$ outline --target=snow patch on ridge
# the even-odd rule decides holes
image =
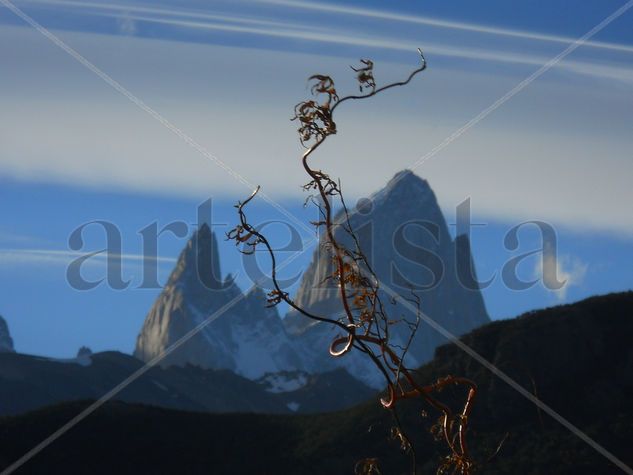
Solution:
[[[309,375],[307,373],[300,371],[294,371],[290,372],[286,371],[275,373],[269,373],[256,381],[264,387],[266,391],[272,393],[283,393],[295,391],[305,386],[308,382]]]

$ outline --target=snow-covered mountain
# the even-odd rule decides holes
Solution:
[[[382,189],[350,214],[350,224],[359,237],[360,244],[383,287],[387,286],[404,296],[411,297],[409,285],[414,285],[424,313],[455,335],[461,335],[490,321],[479,289],[470,290],[458,280],[458,273],[463,276],[466,270],[474,269],[468,238],[463,236],[452,239],[436,198],[428,183],[410,171],[406,170],[399,173]],[[341,366],[366,383],[375,386],[381,385],[381,376],[365,355],[353,352],[338,359],[331,358],[328,353],[329,344],[338,333],[336,329],[326,323],[316,323],[294,311],[283,320],[287,329],[310,354],[306,360],[308,371],[325,371]],[[330,283],[323,284],[334,270],[329,252],[320,246],[304,276],[294,300],[297,304],[313,313],[331,317],[342,315],[338,289]],[[424,322],[418,330],[408,353],[408,366],[416,367],[430,360],[436,347],[447,340]],[[406,325],[394,325],[392,332],[392,342],[404,346],[411,332]],[[397,304],[388,304],[386,309],[393,320],[404,317],[412,321],[415,315]],[[334,232],[337,239],[353,250],[353,244],[341,227]],[[334,221],[342,223],[344,216],[340,212]],[[383,294],[383,302],[389,302],[390,298]]]
[[[0,352],[14,352],[13,340],[12,339],[9,332],[8,326],[5,320],[0,315]]]
[[[249,378],[257,378],[267,373],[300,369],[303,365],[293,343],[288,338],[276,308],[266,308],[266,298],[262,289],[256,288],[244,295],[230,277],[222,281],[216,237],[204,223],[187,243],[167,283],[147,316],[138,338],[134,355],[144,361],[149,361],[214,314],[235,303],[218,318],[214,320],[162,361],[163,365],[183,365],[189,363],[205,368],[228,369]]]
[[[137,340],[135,356],[145,361],[151,360],[216,312],[235,302],[232,307],[162,361],[162,365],[191,363],[205,368],[228,369],[252,379],[268,374],[300,370],[315,374],[342,368],[366,384],[379,389],[384,382],[364,354],[353,352],[340,359],[332,359],[327,351],[338,330],[327,324],[317,324],[294,311],[281,320],[276,308],[266,308],[264,291],[257,288],[245,295],[230,278],[222,279],[216,238],[207,225],[202,225],[185,247],[166,285],[147,316]],[[350,221],[380,280],[397,291],[409,296],[409,283],[430,287],[426,290],[417,290],[423,311],[453,333],[459,335],[490,321],[479,289],[468,290],[458,279],[458,269],[474,269],[467,236],[452,239],[434,194],[427,182],[405,170],[395,177],[358,210],[352,210]],[[322,283],[332,271],[331,257],[320,246],[304,276],[294,301],[314,313],[330,316],[340,314],[340,305],[335,288]],[[415,366],[430,360],[436,347],[446,341],[427,325],[421,325],[409,351],[408,365]],[[399,324],[393,332],[392,343],[404,345],[409,338],[408,327]],[[413,316],[398,304],[387,309],[393,319]],[[350,244],[339,228],[337,235],[342,242]],[[434,273],[439,280],[431,287]]]

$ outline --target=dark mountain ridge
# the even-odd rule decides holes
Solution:
[[[28,463],[28,473],[50,473],[50,467],[58,467],[66,473],[232,473],[315,473],[352,473],[355,462],[366,457],[379,457],[382,474],[406,473],[409,461],[399,453],[397,443],[388,437],[392,422],[389,414],[373,400],[343,412],[310,416],[286,416],[234,414],[198,414],[117,403],[106,405]],[[515,319],[494,322],[463,336],[463,341],[631,467],[633,461],[630,443],[633,437],[633,321],[633,291],[591,298],[577,303],[531,312]],[[503,474],[614,474],[623,472],[451,343],[437,349],[435,358],[416,373],[421,382],[429,382],[451,373],[473,379],[479,388],[470,422],[470,447],[476,459],[483,462],[480,473]],[[83,405],[75,402],[0,421],[0,468],[16,459],[80,411]],[[444,452],[428,433],[435,417],[421,417],[421,410],[432,411],[417,403],[403,403],[399,413],[415,443],[419,473],[434,473]],[[458,401],[463,395],[449,389],[443,395],[447,402]],[[507,435],[500,451],[490,462],[484,462]]]
[[[319,412],[343,409],[369,397],[375,392],[342,371],[309,376],[302,384],[273,392],[264,384],[252,381],[227,370],[210,370],[191,365],[184,366],[154,367],[115,396],[116,400],[173,409],[206,412],[253,412],[266,413]],[[72,401],[98,399],[143,366],[143,362],[131,356],[116,352],[103,352],[72,359],[64,360],[12,353],[0,353],[0,415],[16,415],[54,404]],[[341,383],[345,394],[344,399],[325,397],[327,390],[334,383]],[[320,398],[316,401],[313,394],[321,394]]]

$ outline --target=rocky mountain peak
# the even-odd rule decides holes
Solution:
[[[265,317],[270,318],[274,317],[281,322],[279,313],[276,306],[269,306],[267,292],[259,286],[253,286],[246,294],[246,300],[253,309],[258,311]]]
[[[14,352],[13,340],[12,339],[9,332],[8,326],[5,320],[0,315],[0,352]]]
[[[176,266],[170,277],[167,285],[180,285],[192,291],[217,290],[223,287],[221,276],[221,271],[217,240],[215,235],[207,224],[205,223],[194,233],[179,256]]]
[[[408,169],[404,169],[404,170],[397,172],[388,182],[385,188],[388,190],[406,190],[407,192],[432,193],[432,190],[427,180],[420,177],[412,171]]]
[[[435,195],[428,182],[424,179],[414,174],[411,170],[405,169],[395,174],[387,183],[385,187],[372,195],[370,199],[375,206],[393,205],[398,206],[405,205],[407,201],[414,201],[419,204],[422,203],[436,204],[437,202]]]
[[[263,289],[257,287],[244,294],[229,275],[223,282],[217,240],[209,227],[204,223],[192,236],[185,246],[167,283],[148,314],[137,339],[135,356],[146,362],[160,354],[189,332],[207,320],[212,321],[161,363],[166,366],[191,364],[205,368],[228,369],[250,378],[257,378],[268,372],[299,369],[301,363],[294,347],[290,342],[276,308],[267,308],[266,295]]]
[[[463,277],[475,276],[470,246],[466,237],[452,238],[434,193],[427,181],[417,176],[411,170],[404,170],[395,175],[386,185],[367,200],[361,200],[355,210],[350,213],[350,223],[358,238],[361,247],[379,278],[382,289],[387,287],[405,296],[413,286],[422,303],[422,311],[452,333],[459,335],[490,321],[478,286],[465,286]],[[305,272],[294,300],[301,307],[315,314],[328,317],[340,316],[341,308],[338,291],[327,278],[333,271],[331,258],[324,246],[318,246],[310,265]],[[332,337],[332,329],[325,324],[317,324],[292,310],[284,320],[288,332],[304,340],[303,348],[327,348]],[[410,349],[410,366],[423,363],[431,358],[435,347],[444,342],[443,338],[428,326],[422,325]],[[362,376],[365,371],[361,362],[343,358],[335,362],[323,352],[324,357],[315,356],[315,370],[329,368],[334,364],[352,364],[349,370]],[[342,227],[334,229],[338,241],[351,248],[355,245]],[[411,320],[416,318],[401,307],[394,307],[391,312]],[[404,344],[408,338],[408,329],[403,327],[402,334],[394,332],[394,338]],[[463,268],[472,269],[472,273],[461,272]],[[345,219],[340,213],[334,221]],[[363,378],[364,382],[371,385],[372,381]],[[384,295],[383,300],[388,303],[389,298]]]

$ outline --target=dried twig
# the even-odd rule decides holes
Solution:
[[[399,401],[407,399],[422,399],[441,414],[436,432],[448,447],[449,452],[438,469],[438,473],[452,469],[454,473],[471,474],[474,466],[467,444],[468,421],[477,389],[475,383],[465,378],[447,376],[429,385],[420,385],[413,376],[412,371],[404,365],[404,359],[419,325],[420,300],[414,292],[408,300],[418,306],[417,322],[406,322],[409,326],[410,336],[404,349],[390,342],[390,327],[402,320],[393,320],[388,317],[381,299],[379,281],[362,249],[350,222],[348,210],[342,195],[340,185],[324,172],[311,166],[309,158],[329,136],[338,133],[333,113],[344,102],[369,98],[388,89],[406,85],[418,74],[426,69],[427,64],[422,51],[418,49],[422,63],[404,80],[377,88],[373,72],[373,61],[361,59],[362,67],[352,68],[356,73],[360,91],[369,90],[366,94],[339,97],[332,77],[324,75],[314,75],[309,78],[313,98],[295,105],[293,119],[299,122],[298,130],[301,143],[306,149],[302,156],[302,166],[311,179],[303,188],[307,191],[316,192],[317,196],[308,198],[319,207],[320,219],[312,224],[318,229],[324,229],[324,243],[331,253],[334,271],[326,279],[336,283],[344,316],[340,320],[315,314],[297,305],[280,286],[277,277],[277,266],[275,254],[267,238],[250,224],[245,213],[245,208],[258,192],[259,188],[244,202],[237,205],[239,224],[226,235],[242,248],[242,252],[251,253],[259,246],[263,246],[271,259],[271,274],[273,289],[269,294],[268,303],[273,306],[283,301],[307,318],[335,325],[342,332],[330,344],[329,352],[334,357],[342,357],[354,349],[366,354],[385,378],[388,396],[380,400],[384,408],[393,410]],[[468,391],[462,410],[456,414],[436,397],[437,393],[449,386],[464,386]],[[342,207],[346,224],[341,227],[354,243],[354,249],[347,249],[335,235],[333,216],[333,203],[335,199]],[[415,472],[415,456],[411,442],[404,432],[394,411],[396,425],[391,435],[399,440],[403,450],[411,454]],[[363,459],[356,467],[356,473],[379,473],[376,459]]]

